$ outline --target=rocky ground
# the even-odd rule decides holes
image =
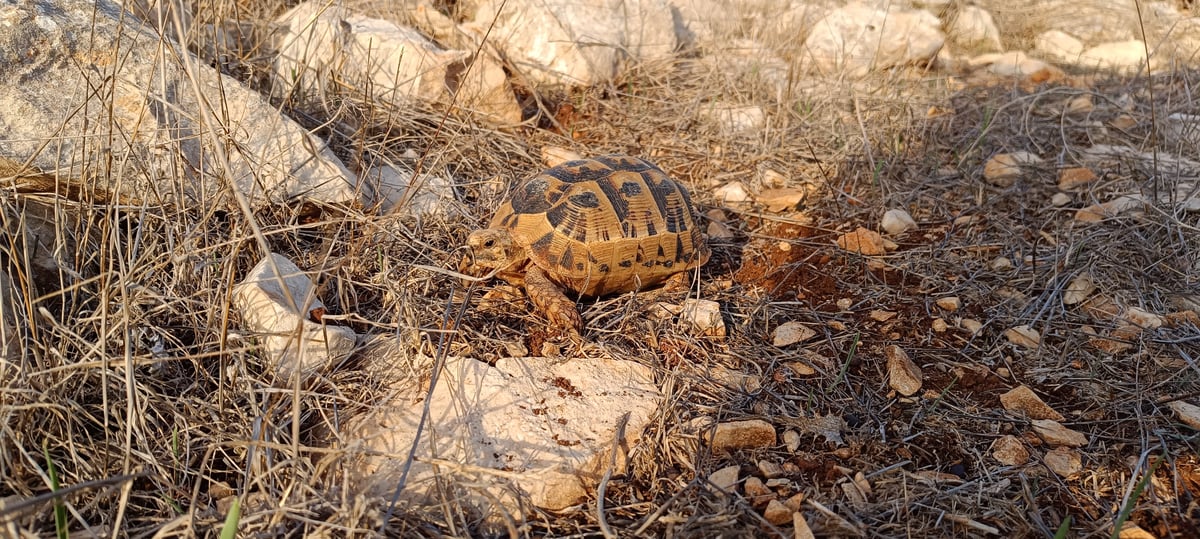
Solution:
[[[10,75],[0,88],[0,178],[5,182],[0,383],[0,528],[5,536],[216,536],[224,529],[257,536],[1193,537],[1200,535],[1200,284],[1200,113],[1195,101],[1200,15],[1189,2],[720,1],[379,3],[194,2],[188,10],[126,3],[153,31],[123,22],[115,5],[66,0],[0,10],[12,29],[0,44]],[[563,158],[623,152],[652,160],[693,192],[715,253],[688,290],[661,290],[579,301],[586,325],[581,346],[560,340],[520,294],[497,283],[466,284],[454,274],[467,233],[484,224],[515,182]],[[186,43],[195,57],[163,45],[163,34]]]

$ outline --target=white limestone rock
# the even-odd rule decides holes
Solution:
[[[991,14],[980,7],[968,5],[961,8],[956,16],[950,23],[948,31],[950,38],[960,45],[979,51],[986,51],[991,52],[1004,50],[1000,38],[1000,33]]]
[[[0,13],[0,105],[0,156],[20,162],[32,157],[32,165],[45,172],[86,179],[93,188],[117,193],[150,204],[230,203],[231,185],[256,206],[304,197],[325,202],[359,201],[357,180],[321,141],[281,114],[261,96],[216,71],[158,33],[121,14],[120,7],[108,0],[40,0],[7,4]]]
[[[484,55],[474,56],[471,51],[443,49],[417,31],[387,20],[367,17],[321,0],[311,0],[293,8],[276,20],[281,32],[276,39],[279,52],[274,64],[275,83],[273,93],[284,96],[294,91],[311,94],[325,91],[334,84],[358,86],[380,100],[403,105],[407,99],[449,102],[481,113],[497,123],[518,123],[521,118],[521,111],[502,68]]]
[[[855,3],[832,11],[815,25],[804,44],[804,54],[813,67],[825,74],[843,73],[860,78],[872,70],[932,61],[945,42],[938,18],[925,10],[886,10]]]
[[[497,46],[523,75],[538,84],[585,86],[614,80],[629,63],[670,57],[678,44],[671,7],[666,0],[477,0],[461,4],[469,21],[460,28],[481,37],[488,32],[489,42]]]
[[[390,496],[397,485],[425,406],[430,409],[411,470],[400,498],[406,502],[435,509],[443,498],[436,481],[445,480],[457,499],[484,512],[500,509],[517,511],[512,492],[518,492],[538,507],[557,511],[578,503],[596,486],[610,464],[615,442],[617,450],[614,473],[621,473],[661,398],[649,368],[638,363],[607,358],[590,358],[585,361],[564,361],[537,357],[499,359],[495,366],[469,358],[448,358],[426,403],[429,377],[413,376],[406,382],[391,385],[397,390],[391,400],[374,407],[368,414],[353,419],[343,435],[344,449],[353,456],[348,468],[353,486]],[[407,361],[397,369],[404,372],[428,372],[430,360],[421,358],[415,366]],[[480,489],[503,501],[503,508],[492,508]],[[622,415],[630,414],[621,438],[615,437]],[[387,362],[387,358],[364,353],[368,362]],[[385,342],[376,349],[382,354],[396,346]]]
[[[1048,59],[1069,64],[1075,64],[1085,49],[1083,42],[1068,33],[1061,30],[1050,30],[1037,35],[1034,40],[1034,50]]]
[[[1084,50],[1080,55],[1076,63],[1079,67],[1107,70],[1125,74],[1134,74],[1147,69],[1147,49],[1145,43],[1140,40],[1133,39],[1124,41],[1103,43]],[[1156,56],[1148,67],[1152,70],[1158,65]]]
[[[254,267],[242,282],[233,288],[233,302],[241,315],[243,328],[254,333],[269,361],[268,367],[276,373],[276,384],[284,386],[289,385],[294,374],[299,374],[303,380],[333,365],[349,356],[357,344],[357,335],[351,328],[324,324],[319,319],[324,307],[309,276],[284,256],[272,253]]]
[[[363,174],[362,181],[376,193],[375,202],[380,213],[396,213],[418,217],[444,217],[463,214],[463,210],[456,196],[454,181],[444,176],[426,173],[414,180],[412,170],[396,165],[381,165],[372,167]]]

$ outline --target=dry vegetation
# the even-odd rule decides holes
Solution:
[[[445,319],[454,318],[465,292],[456,280],[415,266],[451,267],[464,235],[484,221],[508,184],[541,168],[537,155],[544,145],[567,146],[585,154],[625,152],[649,157],[692,189],[703,211],[721,208],[736,237],[716,242],[714,260],[702,271],[698,296],[719,301],[731,334],[720,341],[693,337],[672,324],[643,316],[652,301],[680,301],[684,295],[622,296],[581,303],[590,344],[581,355],[606,354],[653,366],[667,399],[630,468],[607,484],[602,523],[594,499],[565,514],[536,513],[520,536],[599,536],[604,525],[620,536],[787,536],[792,532],[769,525],[746,498],[714,494],[704,484],[709,472],[733,463],[752,476],[760,459],[784,465],[791,483],[776,488],[781,499],[802,492],[813,502],[803,510],[818,536],[927,537],[984,536],[987,526],[1013,537],[1050,537],[1069,518],[1069,537],[1108,536],[1121,509],[1158,537],[1200,537],[1200,439],[1165,406],[1170,400],[1200,398],[1200,331],[1193,320],[1139,334],[1128,350],[1114,355],[1095,348],[1082,326],[1107,327],[1061,301],[1067,281],[1086,272],[1118,302],[1161,314],[1197,308],[1198,218],[1164,204],[1091,226],[1072,223],[1073,211],[1050,205],[1058,167],[1074,164],[1081,149],[1099,142],[1154,150],[1159,118],[1196,109],[1196,72],[1120,80],[1087,75],[1038,85],[1006,80],[959,82],[944,74],[916,71],[886,73],[873,80],[776,96],[749,73],[728,73],[694,57],[670,64],[642,66],[608,87],[527,97],[532,125],[500,132],[434,108],[390,109],[355,92],[282,102],[286,111],[329,141],[356,171],[384,158],[458,179],[463,216],[420,222],[375,214],[364,208],[276,207],[248,215],[230,207],[138,208],[6,194],[4,255],[16,280],[17,306],[32,322],[25,356],[0,365],[0,537],[22,528],[44,537],[55,533],[52,475],[65,488],[66,528],[135,537],[217,536],[232,493],[243,497],[242,536],[415,536],[472,535],[478,522],[451,501],[435,516],[388,512],[388,500],[347,496],[334,452],[324,448],[330,427],[380,394],[382,381],[352,363],[297,391],[275,389],[229,306],[229,290],[263,254],[259,242],[320,273],[328,310],[364,333],[400,335],[407,356],[434,350]],[[1035,460],[1025,467],[1002,466],[989,456],[993,440],[1011,432],[1036,445],[1029,421],[1005,412],[997,396],[1023,383],[1090,437],[1080,474],[1062,479]],[[468,308],[442,352],[505,356],[508,342],[539,350],[545,323],[519,304],[498,316]],[[34,284],[18,220],[35,206],[52,208],[86,276]],[[761,418],[802,435],[798,451],[778,447],[729,455],[711,454],[690,426],[698,416],[726,420]],[[922,226],[897,238],[897,251],[871,259],[839,250],[833,239],[860,226],[875,229],[884,210],[906,208]],[[721,207],[711,189],[736,179],[756,190],[772,186],[768,169],[813,193],[793,208]],[[727,136],[701,110],[714,95],[767,107],[770,123],[751,135]],[[1113,161],[1089,195],[1099,199],[1178,180],[1137,164]],[[980,178],[989,155],[1030,150],[1049,160],[1010,188],[993,187]],[[925,371],[923,392],[900,398],[888,387],[883,349],[890,344],[904,348]],[[268,50],[257,44],[220,67],[259,87]],[[824,333],[801,347],[772,347],[771,332],[787,320],[807,322]],[[256,32],[276,11],[245,2],[223,6],[218,18],[236,17]],[[831,414],[847,423],[841,447],[803,425]],[[1004,330],[1028,324],[1044,337],[1036,351],[1012,345]],[[873,487],[866,501],[847,498],[841,485],[860,471]],[[1062,104],[1078,95],[1092,95],[1094,110],[1064,114]],[[1140,499],[1131,494],[1156,458],[1162,461]],[[956,316],[984,323],[978,335],[954,326]],[[946,313],[934,301],[959,296],[963,309]],[[1137,121],[1123,129],[1107,127],[1121,113]],[[787,366],[800,360],[816,370],[802,376]],[[1003,255],[1015,264],[996,270],[989,262]],[[945,333],[931,329],[938,317],[950,323]],[[1164,148],[1193,157],[1196,148]]]

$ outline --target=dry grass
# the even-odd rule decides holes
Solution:
[[[436,351],[435,332],[464,294],[458,281],[417,266],[452,266],[459,244],[504,194],[499,188],[537,170],[540,147],[561,144],[586,154],[626,152],[649,157],[692,189],[704,210],[722,208],[736,238],[715,243],[715,260],[702,272],[700,296],[721,302],[730,337],[706,340],[640,315],[653,301],[681,301],[684,293],[626,295],[582,303],[589,354],[605,354],[651,365],[667,399],[629,466],[607,483],[602,524],[595,498],[564,514],[537,513],[513,533],[520,536],[598,536],[604,525],[624,536],[789,536],[790,530],[768,524],[748,499],[711,492],[707,474],[733,463],[752,476],[760,459],[785,466],[790,482],[775,489],[780,498],[805,493],[804,515],[819,536],[928,537],[983,536],[987,526],[1013,537],[1050,536],[1069,516],[1072,537],[1108,536],[1120,508],[1133,503],[1132,520],[1161,537],[1200,535],[1200,473],[1196,434],[1173,419],[1166,402],[1200,397],[1200,329],[1188,322],[1143,333],[1121,355],[1106,354],[1091,346],[1082,326],[1109,328],[1061,300],[1067,281],[1084,272],[1119,303],[1161,314],[1195,307],[1200,240],[1197,216],[1161,204],[1095,225],[1073,225],[1072,212],[1050,205],[1057,169],[1079,163],[1081,149],[1100,143],[1155,150],[1161,117],[1195,110],[1195,71],[1135,80],[1073,79],[1075,83],[1024,88],[1009,81],[958,87],[943,76],[899,71],[860,83],[807,84],[768,70],[728,71],[698,57],[641,67],[610,86],[543,96],[536,125],[504,133],[433,108],[393,109],[352,92],[283,102],[286,111],[327,138],[356,172],[386,161],[457,179],[462,215],[417,221],[373,214],[369,208],[268,208],[249,214],[228,207],[131,207],[52,197],[5,194],[3,258],[15,284],[7,305],[30,321],[21,352],[0,361],[0,535],[55,531],[49,456],[57,475],[72,536],[217,536],[232,494],[243,499],[243,536],[452,536],[474,535],[482,524],[453,502],[434,512],[388,511],[388,500],[351,495],[330,442],[339,423],[390,389],[375,365],[346,364],[306,387],[278,389],[230,307],[229,290],[269,248],[322,275],[322,299],[361,333],[396,336],[398,365]],[[1028,385],[1088,437],[1082,472],[1064,480],[1035,461],[1026,467],[1002,467],[989,455],[992,441],[1011,432],[1044,453],[1026,420],[1003,411],[998,395],[1020,384]],[[540,319],[517,304],[498,313],[469,309],[445,351],[487,359],[509,355],[513,343],[537,351],[546,335]],[[721,456],[700,443],[702,421],[762,418],[801,435],[796,452],[780,446]],[[905,207],[923,226],[896,239],[900,250],[872,261],[838,250],[832,239],[859,226],[875,228],[884,210]],[[229,1],[210,16],[244,21],[245,41],[221,64],[251,84],[263,84],[262,6]],[[814,194],[786,213],[720,205],[711,189],[738,180],[754,191],[772,187],[769,170]],[[1114,160],[1088,195],[1098,200],[1182,181],[1140,163]],[[984,161],[997,152],[1032,150],[1048,162],[1010,188],[993,187],[980,180]],[[882,349],[894,343],[925,369],[924,394],[899,398],[888,388]],[[706,111],[715,101],[763,107],[771,121],[750,134],[729,134]],[[772,329],[791,319],[810,323],[822,333],[801,350],[770,346]],[[1003,331],[1028,324],[1044,336],[1034,352],[1007,343]],[[845,420],[842,445],[803,425],[825,415]],[[46,252],[67,259],[76,272],[37,282]],[[1146,495],[1132,501],[1129,494],[1154,457],[1164,458]],[[1063,114],[1062,102],[1091,94],[1096,109],[1083,115]],[[843,489],[860,472],[873,488],[865,501],[852,500]],[[962,312],[941,312],[933,301],[946,295],[962,298]],[[984,322],[977,336],[953,327],[956,316]],[[1121,114],[1136,119],[1132,128],[1101,128]],[[789,362],[810,364],[816,375],[796,375]],[[996,271],[989,262],[1003,255],[1015,265]],[[1197,159],[1196,148],[1158,148]],[[947,333],[930,329],[938,317],[951,321]],[[57,243],[23,230],[53,230]],[[873,309],[896,313],[884,322],[869,315]]]

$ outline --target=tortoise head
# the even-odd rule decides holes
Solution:
[[[475,266],[489,269],[504,268],[520,261],[524,256],[524,249],[516,243],[507,229],[499,228],[491,228],[473,231],[467,238],[467,245],[471,252],[471,257]]]

